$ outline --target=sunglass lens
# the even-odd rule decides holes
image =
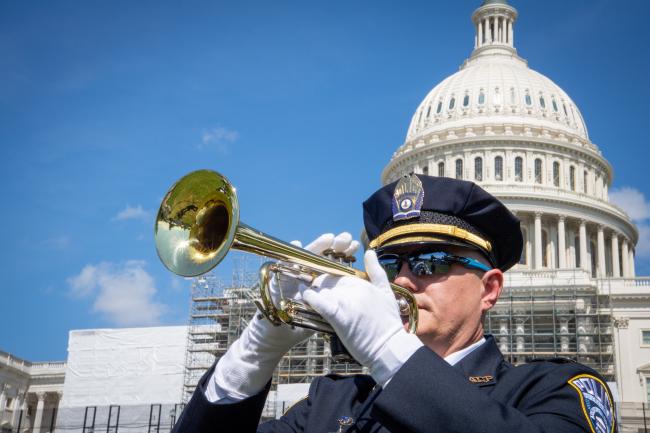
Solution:
[[[393,281],[399,273],[400,261],[397,256],[391,256],[387,257],[379,257],[379,263],[385,271],[389,280],[389,281]]]
[[[437,264],[433,264],[433,272],[431,273],[440,274],[447,274],[450,270],[450,264],[446,263],[435,263]]]

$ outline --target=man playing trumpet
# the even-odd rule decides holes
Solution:
[[[613,433],[616,429],[613,403],[609,390],[597,372],[567,359],[537,361],[514,367],[504,360],[492,335],[484,335],[483,319],[502,293],[505,272],[519,261],[523,241],[518,220],[502,203],[472,182],[411,174],[378,190],[363,204],[365,229],[369,244],[363,260],[369,279],[320,275],[309,286],[294,284],[294,296],[306,302],[327,320],[351,355],[370,370],[370,375],[320,377],[312,382],[308,396],[279,419],[257,426],[273,371],[283,355],[293,346],[311,335],[309,330],[274,325],[257,315],[230,349],[203,377],[173,431],[180,432],[235,432],[322,433],[337,432],[526,432],[578,432]],[[417,300],[419,318],[416,336],[407,332],[389,282],[407,288]],[[306,248],[318,253],[332,246],[337,237],[323,236]]]

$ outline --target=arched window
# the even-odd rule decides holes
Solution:
[[[478,103],[479,105],[483,105],[485,102],[485,94],[483,90],[481,88],[481,90],[478,97]]]
[[[559,162],[555,161],[554,163],[553,161],[553,182],[554,186],[559,187],[560,185],[560,166]]]
[[[532,100],[530,94],[527,92],[525,96],[525,102],[527,106],[531,106],[532,104]]]
[[[558,107],[555,99],[552,99],[552,104],[554,112],[558,112]]]
[[[455,97],[452,96],[452,97],[449,102],[449,110],[452,110],[455,106]]]
[[[465,95],[463,99],[463,107],[468,107],[470,99],[469,94],[465,94]]]
[[[483,175],[482,162],[483,162],[481,157],[476,157],[474,161],[474,167],[475,171],[474,176],[476,181],[482,181]]]
[[[541,95],[539,100],[541,108],[544,109],[546,108],[546,105],[545,100],[543,96],[542,97]]]
[[[500,156],[496,156],[494,162],[495,168],[494,166],[495,176],[495,180],[500,181],[504,180],[503,179],[503,158]]]
[[[443,162],[439,162],[438,165],[438,176],[440,177],[444,177],[445,175],[445,163]]]
[[[463,163],[462,159],[457,159],[455,162],[455,175],[456,179],[462,179],[463,177]]]
[[[524,181],[523,180],[523,158],[521,157],[516,157],[515,160],[515,181],[520,182]]]
[[[567,111],[566,104],[563,103],[563,110],[565,114],[565,116],[569,117],[568,116],[568,112]]]
[[[427,109],[426,118],[429,118],[430,116],[431,108],[430,104]]]
[[[437,106],[436,112],[437,114],[441,113],[442,109],[442,101],[439,101],[438,105]]]
[[[516,98],[515,89],[514,87],[511,87],[510,92],[510,102],[513,106],[516,102]]]
[[[575,168],[576,167],[572,166],[570,168],[570,179],[569,177],[570,185],[570,189],[573,191],[575,191]]]
[[[542,181],[542,161],[540,158],[536,158],[534,163],[535,177],[535,182],[541,185]]]
[[[424,166],[422,169],[422,173],[425,175],[428,175],[429,174],[429,170],[428,166]]]
[[[583,191],[586,195],[588,191],[588,172],[586,169],[583,174]]]

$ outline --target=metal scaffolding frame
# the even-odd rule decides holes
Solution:
[[[568,358],[588,366],[601,373],[607,381],[615,381],[614,339],[612,329],[612,317],[609,296],[600,294],[596,287],[552,287],[506,288],[495,307],[486,316],[485,324],[486,332],[493,334],[506,360],[516,365],[528,362],[532,359],[561,357]]]
[[[236,340],[257,310],[253,301],[259,295],[255,286],[257,282],[257,268],[251,272],[249,265],[255,260],[250,256],[242,254],[235,257],[231,284],[227,285],[218,277],[210,274],[195,278],[192,285],[192,295],[190,311],[183,391],[183,402],[188,402],[202,374],[219,358],[225,353],[230,344]],[[297,345],[284,356],[273,375],[272,390],[276,389],[278,384],[310,383],[315,377],[330,373],[345,374],[355,374],[365,372],[364,368],[354,363],[336,362],[332,361],[329,343],[322,334],[316,334],[304,342]]]

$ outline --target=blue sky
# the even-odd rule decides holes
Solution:
[[[362,223],[360,203],[380,185],[379,174],[403,139],[414,109],[433,86],[457,69],[473,48],[473,29],[469,16],[481,1],[396,2],[372,1],[105,2],[94,1],[8,2],[0,3],[0,173],[5,196],[0,220],[6,229],[0,277],[3,324],[0,328],[0,349],[30,360],[65,360],[70,329],[186,323],[189,306],[189,283],[168,273],[156,258],[151,223],[163,194],[176,179],[195,168],[211,168],[226,174],[238,189],[244,222],[282,239],[308,241],[324,231],[360,233]],[[529,65],[562,86],[582,110],[591,137],[614,167],[614,190],[627,189],[627,204],[647,240],[638,246],[637,274],[650,275],[648,235],[650,186],[647,179],[650,86],[648,81],[650,30],[646,23],[650,5],[646,0],[607,1],[587,0],[511,1],[521,14],[515,29],[515,44]],[[230,266],[227,262],[217,273],[230,281]]]

